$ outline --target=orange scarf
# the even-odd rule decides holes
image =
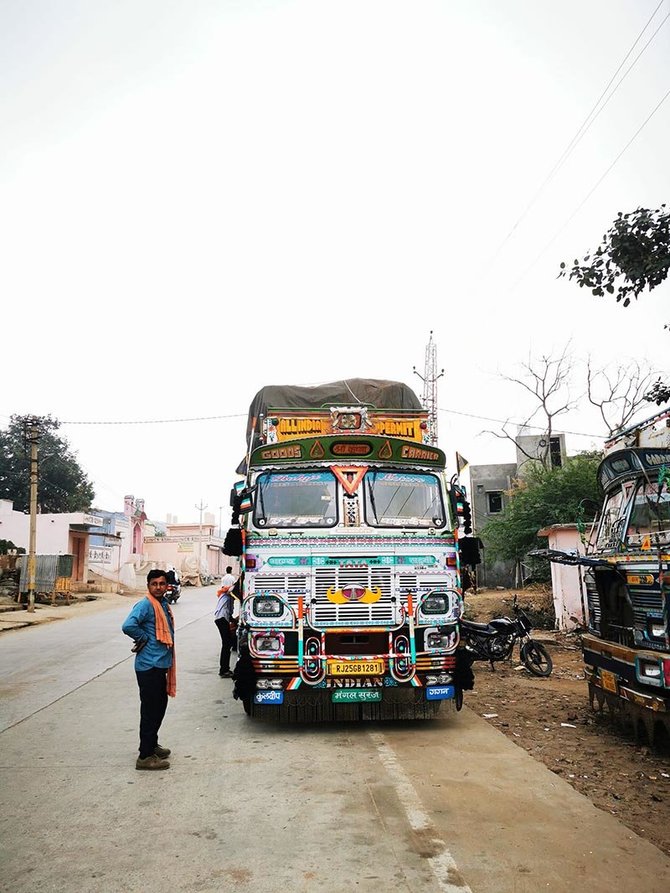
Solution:
[[[158,641],[172,648],[172,664],[167,671],[167,694],[171,697],[176,697],[176,653],[172,634],[161,603],[158,599],[149,594],[148,598],[154,610],[155,618],[156,637]],[[167,611],[173,626],[174,626],[174,617],[170,606],[166,603]]]

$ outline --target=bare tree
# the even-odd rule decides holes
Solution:
[[[590,356],[587,361],[587,394],[589,402],[599,410],[600,414],[610,436],[614,431],[627,427],[637,411],[648,399],[648,395],[659,373],[651,369],[648,364],[633,360],[624,365],[619,364],[601,368],[594,368]]]
[[[509,419],[504,422],[500,431],[487,431],[500,439],[507,439],[514,443],[516,448],[529,460],[539,461],[544,468],[550,467],[550,448],[552,435],[555,430],[554,420],[574,407],[575,401],[570,398],[569,385],[571,366],[570,343],[563,348],[559,356],[548,355],[537,358],[529,357],[528,361],[521,364],[522,372],[519,377],[503,375],[502,379],[519,385],[532,396],[536,405],[524,422],[519,425],[520,429],[533,428],[542,436],[537,452],[530,452],[519,443],[518,436],[510,433],[507,429],[510,423]]]

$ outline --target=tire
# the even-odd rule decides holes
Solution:
[[[522,644],[520,651],[520,656],[523,663],[528,670],[534,675],[540,677],[547,677],[551,675],[553,667],[553,662],[547,650],[541,643],[531,640]]]
[[[251,716],[251,697],[242,698],[242,702],[244,710],[247,716]]]

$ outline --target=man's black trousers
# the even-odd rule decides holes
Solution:
[[[153,754],[158,743],[158,733],[166,711],[168,701],[166,676],[168,670],[159,668],[152,668],[144,671],[136,671],[140,697],[140,743],[139,754],[140,758],[145,758]]]
[[[230,629],[230,622],[222,618],[214,620],[221,636],[222,644],[220,655],[220,665],[219,674],[230,672],[230,657],[233,640],[233,634]]]

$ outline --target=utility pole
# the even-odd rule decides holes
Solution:
[[[199,526],[199,545],[198,554],[199,566],[198,571],[200,576],[202,573],[202,524],[203,512],[208,506],[207,504],[203,504],[202,497],[199,505],[195,505],[195,508],[200,511]]]
[[[28,570],[28,594],[29,598],[28,611],[33,613],[35,609],[36,570],[36,525],[38,481],[38,446],[41,435],[36,419],[33,417],[26,420],[24,437],[26,446],[30,443],[30,512]]]
[[[436,446],[438,442],[437,389],[437,380],[444,375],[444,368],[437,374],[437,347],[433,339],[433,333],[431,329],[429,341],[426,347],[424,373],[423,377],[414,366],[412,371],[421,378],[424,384],[423,389],[422,402],[424,407],[428,412],[428,437],[429,443]]]

